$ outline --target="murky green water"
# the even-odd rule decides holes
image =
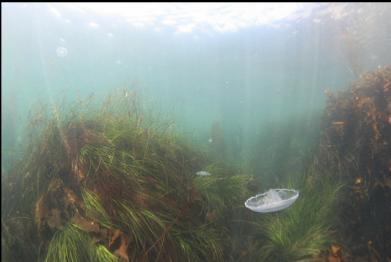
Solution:
[[[2,177],[19,157],[24,145],[30,142],[26,136],[26,129],[32,110],[41,104],[51,107],[61,104],[65,113],[68,104],[92,96],[97,101],[104,100],[111,92],[122,92],[124,97],[136,94],[150,111],[173,122],[173,128],[197,147],[223,162],[260,178],[264,186],[277,187],[292,174],[304,172],[323,131],[321,127],[329,93],[345,90],[365,72],[380,69],[391,62],[391,5],[387,3],[318,3],[242,4],[226,3],[204,4],[200,3],[186,4],[177,3],[147,4],[21,4],[3,3],[2,9]]]

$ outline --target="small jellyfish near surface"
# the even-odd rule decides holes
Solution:
[[[56,52],[57,56],[59,57],[63,57],[67,56],[68,52],[67,48],[63,47],[59,46],[61,47],[57,47]]]
[[[209,176],[212,174],[207,171],[199,171],[195,173],[197,174],[195,175],[200,176]]]

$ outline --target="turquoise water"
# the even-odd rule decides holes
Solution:
[[[58,4],[2,4],[2,162],[5,169],[22,143],[24,130],[29,111],[39,103],[55,105],[66,100],[70,102],[93,95],[99,100],[112,90],[133,89],[156,111],[175,120],[176,127],[181,133],[205,147],[209,147],[213,123],[223,129],[226,147],[225,156],[233,163],[242,166],[255,157],[252,148],[257,143],[271,158],[277,147],[268,134],[274,134],[275,140],[283,140],[292,146],[284,149],[294,154],[307,150],[318,129],[320,117],[325,105],[325,90],[335,91],[345,88],[362,73],[391,62],[391,19],[391,5],[385,4],[282,4],[278,6],[257,4],[135,4],[120,5]],[[287,135],[276,132],[284,127],[290,130]]]
[[[387,3],[136,3],[73,3],[67,4],[39,3],[4,3],[2,7],[2,141],[1,145],[2,183],[2,261],[262,261],[355,261],[383,261],[391,259],[391,179],[390,175],[391,161],[391,4]],[[112,95],[114,99],[103,109],[99,105]]]

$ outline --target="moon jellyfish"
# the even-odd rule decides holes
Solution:
[[[295,190],[291,189],[271,189],[266,192],[252,197],[248,199],[245,203],[245,207],[255,212],[266,213],[274,212],[282,210],[289,207],[296,201],[299,196],[299,192]]]
[[[59,46],[61,47],[57,47],[56,52],[57,56],[59,57],[63,57],[67,56],[68,52],[67,48],[63,47]]]
[[[200,171],[196,172],[196,175],[199,176],[210,176],[211,174],[209,172],[205,171]]]

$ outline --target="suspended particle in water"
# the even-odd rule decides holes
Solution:
[[[209,143],[212,143],[213,141],[212,137],[211,139],[210,137],[208,140]]]
[[[371,54],[370,57],[371,60],[373,61],[377,59],[378,58],[377,55],[373,54]]]
[[[67,48],[63,47],[59,46],[61,47],[57,47],[56,52],[57,56],[59,57],[63,57],[67,56],[68,52]]]
[[[321,21],[322,20],[318,18],[314,18],[313,21],[314,23],[319,24]]]
[[[92,21],[91,23],[90,21],[88,25],[92,28],[98,28],[99,26],[100,25],[96,23]]]

